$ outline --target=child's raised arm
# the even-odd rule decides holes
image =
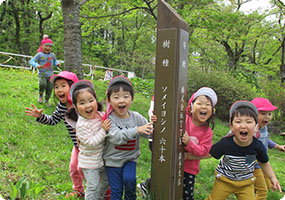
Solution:
[[[260,166],[263,172],[270,180],[272,185],[271,188],[274,193],[275,190],[279,190],[280,193],[282,193],[282,190],[280,185],[275,175],[269,162],[265,163],[258,162],[258,163]]]
[[[285,152],[285,145],[282,145],[276,144],[274,148],[280,151],[281,151]]]
[[[38,118],[40,118],[42,114],[43,110],[44,109],[40,109],[40,110],[36,108],[36,105],[35,107],[32,103],[31,105],[33,108],[33,109],[28,107],[27,106],[25,111],[27,114],[25,115],[30,116],[32,116]]]

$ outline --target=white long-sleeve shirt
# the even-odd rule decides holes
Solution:
[[[102,122],[101,118],[97,119],[86,119],[80,116],[79,116],[78,120],[76,124],[76,134],[80,142],[79,145],[79,149],[80,151],[78,157],[78,166],[81,168],[92,169],[96,169],[103,166],[104,164],[102,156],[103,154],[104,147],[106,134],[105,130],[101,127]],[[103,113],[99,112],[98,112],[102,118]]]

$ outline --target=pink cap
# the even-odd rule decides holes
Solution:
[[[72,72],[67,71],[63,71],[58,74],[55,74],[50,77],[49,81],[50,81],[53,85],[56,79],[57,78],[59,77],[64,78],[64,79],[73,81],[73,83],[75,83],[79,81],[79,80],[76,74]],[[72,104],[72,102],[70,94],[68,92],[68,101],[70,104],[71,106]]]
[[[273,111],[277,109],[278,108],[273,105],[272,104],[268,99],[260,97],[258,97],[254,99],[250,102],[253,103],[255,105],[259,112],[260,111]]]
[[[59,77],[69,80],[73,81],[73,83],[78,82],[76,81],[80,81],[79,80],[76,74],[72,72],[67,71],[63,71],[58,74],[55,74],[50,77],[49,81],[53,84],[54,84],[55,79]]]

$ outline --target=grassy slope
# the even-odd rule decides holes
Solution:
[[[67,132],[63,123],[53,126],[47,126],[36,123],[34,118],[26,116],[24,112],[25,107],[33,103],[39,108],[44,108],[44,113],[51,114],[55,108],[55,104],[50,108],[44,105],[41,105],[36,102],[38,91],[37,76],[26,71],[4,70],[0,68],[0,129],[0,165],[1,169],[0,182],[0,193],[8,198],[10,191],[9,182],[16,182],[22,177],[27,177],[29,184],[28,199],[64,199],[65,193],[72,191],[72,184],[69,175],[68,168],[72,144]],[[205,198],[211,189],[214,178],[213,173],[218,161],[212,159],[201,161],[201,173],[197,176],[195,193],[198,200]],[[138,183],[150,176],[150,167],[151,153],[148,148],[147,140],[141,139],[141,150],[142,154],[139,160],[137,171]],[[285,155],[274,150],[270,150],[271,164],[281,184],[285,187],[284,167],[282,165],[285,159]],[[142,113],[146,118],[149,104],[149,100],[142,95],[136,94],[132,109]],[[218,120],[214,132],[214,141],[216,141],[224,135],[228,130],[227,126]],[[95,84],[97,95],[102,102],[107,84],[99,80]],[[283,195],[270,192],[268,199],[273,200],[281,199]],[[280,144],[285,144],[280,137],[276,136],[272,139]],[[142,199],[141,195],[138,192],[138,199]]]

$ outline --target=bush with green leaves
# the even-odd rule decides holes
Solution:
[[[154,93],[154,79],[142,79],[138,77],[134,77],[136,78],[131,78],[131,81],[135,90],[136,93],[139,93],[148,98],[151,99],[151,98]]]
[[[218,102],[216,106],[215,105],[216,111],[216,116],[221,119],[225,121],[229,120],[229,111],[230,107],[235,101],[240,100],[247,100],[251,101],[254,98],[258,96],[258,93],[254,86],[244,81],[239,81],[232,76],[224,72],[219,71],[203,72],[202,70],[195,68],[190,68],[188,72],[188,91],[187,89],[189,99],[193,93],[202,87],[209,87],[215,90],[218,97]]]

